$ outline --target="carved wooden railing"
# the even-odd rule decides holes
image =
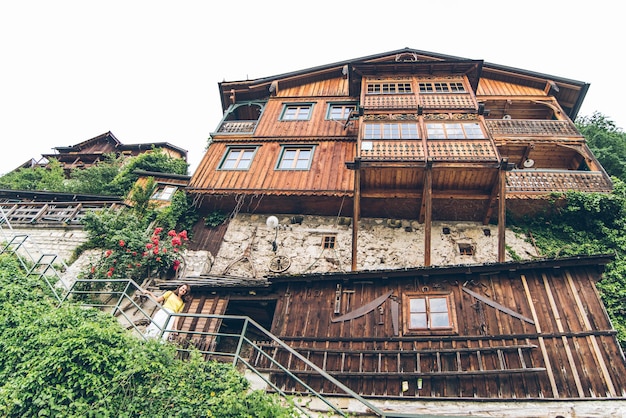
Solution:
[[[498,157],[495,149],[489,140],[433,140],[427,141],[427,150],[425,150],[421,140],[373,140],[361,142],[361,150],[360,155],[362,160],[395,161],[424,161],[428,160],[446,162],[469,161],[497,161]]]
[[[221,125],[218,130],[219,133],[253,133],[257,125],[258,121],[254,120],[250,121],[224,121]]]
[[[451,94],[423,94],[419,96],[420,105],[425,109],[475,109],[477,106],[473,98],[468,94]]]
[[[612,189],[612,184],[609,178],[603,172],[553,170],[514,170],[506,173],[506,189],[507,193],[523,192],[525,193],[534,192],[540,193],[559,192],[564,192],[572,190],[584,192],[610,192]]]
[[[524,120],[486,119],[486,125],[493,136],[513,135],[536,136],[582,137],[573,124],[568,121],[538,120]]]

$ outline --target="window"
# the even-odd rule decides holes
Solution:
[[[324,235],[322,238],[322,248],[325,249],[333,249],[335,248],[336,236],[332,235]]]
[[[308,170],[312,159],[313,151],[313,146],[284,146],[278,164],[278,170]]]
[[[419,131],[417,123],[366,123],[364,129],[364,135],[363,139],[367,140],[374,139],[419,139]]]
[[[419,93],[465,93],[466,91],[464,86],[462,82],[419,82]]]
[[[403,94],[412,93],[411,83],[405,82],[383,82],[379,83],[367,83],[367,94]]]
[[[287,121],[292,120],[309,120],[311,115],[312,108],[312,104],[289,104],[285,105],[282,113],[281,120]]]
[[[452,295],[440,293],[410,293],[404,295],[405,325],[406,331],[435,331],[439,330],[448,331],[453,331],[455,326],[453,319],[454,309],[451,302]]]
[[[485,137],[479,123],[426,123],[428,139],[483,139]]]
[[[250,167],[253,158],[256,151],[256,147],[232,147],[227,150],[226,155],[222,162],[220,169],[229,170],[248,170]]]
[[[350,112],[356,110],[356,104],[342,104],[337,103],[333,104],[329,104],[328,112],[327,115],[327,119],[336,120],[344,120],[348,119]]]
[[[177,190],[178,188],[175,186],[158,186],[151,198],[151,199],[169,201]]]

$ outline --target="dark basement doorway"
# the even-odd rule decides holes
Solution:
[[[275,299],[252,300],[250,299],[230,299],[224,314],[230,316],[248,317],[253,320],[268,331],[271,331],[271,329],[277,302]],[[234,348],[232,345],[238,343],[238,337],[226,337],[225,334],[232,335],[239,335],[243,329],[244,321],[240,319],[235,319],[223,318],[220,328],[218,342],[218,351],[223,351],[227,352]],[[266,341],[270,340],[268,336],[251,324],[249,324],[246,332],[246,336],[249,340],[256,341]]]

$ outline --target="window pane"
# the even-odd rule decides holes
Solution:
[[[444,139],[446,138],[443,126],[443,124],[427,124],[427,128],[428,138],[431,139]]]
[[[410,311],[411,313],[420,312],[426,312],[426,300],[423,298],[414,298],[410,299]]]
[[[481,129],[479,124],[477,123],[464,123],[463,126],[465,129],[467,138],[474,139],[480,138],[484,138],[484,136]]]
[[[443,327],[449,327],[450,325],[448,314],[447,312],[443,313],[431,313],[431,326],[432,328]]]
[[[300,150],[296,164],[296,168],[303,169],[304,169],[308,168],[311,152],[311,150]]]
[[[417,314],[411,314],[410,317],[410,328],[427,328],[427,317],[425,313],[419,313]]]
[[[398,139],[400,138],[399,133],[399,128],[398,124],[384,124],[383,127],[383,138],[386,139]]]
[[[365,139],[379,139],[381,138],[380,125],[376,124],[366,124],[365,127]]]
[[[417,124],[401,124],[402,135],[401,135],[403,139],[418,139],[419,137]]]
[[[446,298],[430,298],[430,308],[431,312],[447,312],[448,309],[447,300]]]
[[[465,135],[463,129],[461,128],[461,124],[446,124],[445,127],[448,139],[464,139]]]

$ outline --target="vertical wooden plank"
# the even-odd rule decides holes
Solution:
[[[499,172],[499,188],[498,211],[498,261],[503,263],[506,259],[506,250],[505,243],[506,223],[506,172],[502,166]]]
[[[589,339],[594,351],[595,356],[605,382],[611,395],[612,396],[616,396],[616,391],[609,372],[599,347],[595,336],[588,336],[587,338]],[[585,310],[577,290],[570,272],[566,271],[566,278],[570,287],[581,319],[583,322],[585,330],[589,331],[593,330],[591,324],[585,312]]]
[[[426,169],[424,180],[424,189],[422,201],[422,205],[424,208],[424,265],[427,267],[431,265],[431,248],[432,226],[432,168],[429,163]]]
[[[544,338],[540,336],[538,339],[543,357],[554,398],[559,398],[559,392],[556,383],[551,364],[550,360],[548,356],[544,340]],[[525,291],[528,303],[529,304],[537,332],[537,333],[541,334],[541,327],[538,316],[536,312],[532,298],[525,275],[520,275],[521,280]]]

